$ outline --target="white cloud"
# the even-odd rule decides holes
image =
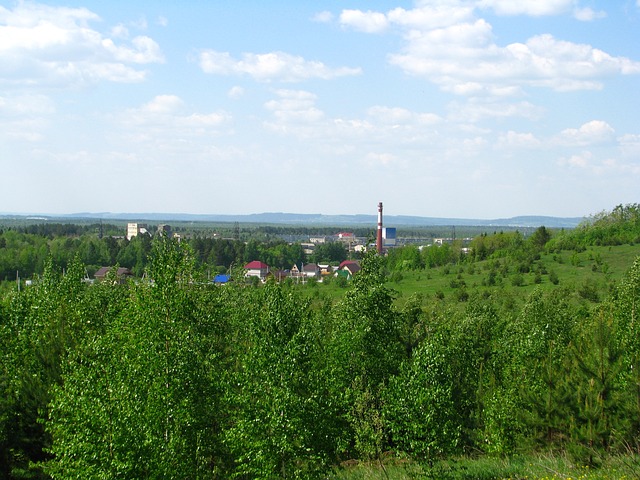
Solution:
[[[599,144],[613,141],[615,132],[613,128],[606,122],[598,120],[594,120],[584,124],[577,129],[573,128],[563,130],[557,138],[556,142],[562,145],[571,146],[582,146]]]
[[[369,11],[365,12],[358,10],[343,10],[340,15],[340,23],[344,26],[349,26],[359,31],[370,33],[380,33],[387,29],[389,25],[387,18],[384,13]]]
[[[157,42],[146,36],[138,36],[132,39],[131,47],[115,45],[112,39],[105,39],[101,42],[104,48],[113,55],[113,58],[121,62],[142,64],[149,63],[160,63],[164,60]]]
[[[517,117],[532,120],[538,120],[543,114],[543,109],[530,103],[525,101],[510,103],[488,100],[472,99],[463,104],[454,102],[449,105],[449,118],[456,121],[476,123],[486,119],[507,118]]]
[[[429,2],[409,10],[399,7],[391,10],[386,13],[346,9],[341,12],[339,19],[341,26],[367,33],[382,33],[393,25],[412,30],[420,30],[444,27],[471,20],[473,16],[473,6],[469,4],[464,4],[456,1],[435,3]]]
[[[640,176],[640,163],[632,161],[625,162],[618,158],[605,157],[600,159],[590,151],[584,151],[567,157],[563,157],[558,160],[559,167],[567,167],[582,170],[594,176],[599,177],[606,175],[618,175],[618,181],[634,181],[633,177]]]
[[[499,15],[516,15],[545,16],[558,15],[565,12],[570,11],[575,0],[482,0],[477,3],[480,8],[489,8]]]
[[[393,24],[412,29],[431,29],[448,26],[468,21],[473,18],[473,7],[470,5],[461,4],[457,2],[441,3],[420,5],[413,9],[409,10],[398,8],[389,11],[387,15],[388,20]]]
[[[483,0],[475,3],[452,0],[440,2],[422,2],[412,9],[396,8],[385,13],[372,11],[344,10],[340,17],[341,24],[366,33],[380,33],[395,25],[402,33],[405,44],[401,51],[388,55],[389,62],[411,75],[422,77],[438,85],[445,91],[464,96],[506,96],[521,95],[526,87],[541,87],[562,91],[602,89],[602,78],[614,75],[640,73],[640,63],[624,57],[615,57],[590,45],[574,43],[558,39],[549,34],[536,35],[525,41],[502,46],[496,43],[492,26],[487,20],[474,17],[475,8],[490,9],[501,15],[529,15],[533,16],[556,15],[572,12],[576,19],[587,21],[604,16],[604,12],[597,12],[587,7],[578,7],[576,0]]]
[[[138,82],[146,77],[146,71],[137,69],[135,65],[164,62],[163,56],[157,43],[148,36],[136,36],[130,42],[118,43],[113,38],[125,39],[129,36],[126,28],[120,25],[113,28],[109,39],[89,25],[100,20],[96,14],[85,8],[54,7],[33,3],[19,2],[12,11],[0,6],[0,82],[19,85],[29,84],[80,85],[104,80],[122,82]]]
[[[233,99],[237,99],[243,96],[245,92],[244,88],[240,86],[233,86],[227,93],[228,97]]]
[[[117,118],[118,122],[128,129],[128,133],[131,137],[159,143],[168,142],[172,139],[176,140],[182,138],[214,134],[219,132],[230,119],[230,115],[223,111],[209,113],[189,112],[182,99],[175,95],[158,95],[149,102],[137,108],[129,109]]]
[[[272,112],[275,118],[275,123],[269,123],[269,127],[274,127],[278,130],[286,132],[290,127],[301,126],[318,122],[324,118],[323,112],[315,107],[316,96],[310,92],[299,90],[288,90],[282,89],[276,91],[277,99],[266,102],[264,106],[268,110]]]
[[[245,53],[240,60],[234,58],[227,52],[219,52],[212,50],[207,50],[200,53],[199,60],[200,66],[205,73],[224,75],[248,75],[259,81],[266,81],[277,80],[285,82],[296,82],[312,78],[331,79],[335,77],[357,75],[361,73],[361,69],[344,67],[338,68],[331,68],[318,61],[308,61],[301,57],[282,52],[273,52],[262,54]]]
[[[588,7],[583,8],[575,8],[573,15],[577,20],[584,21],[592,21],[599,18],[603,18],[607,16],[606,12],[602,11],[597,12],[592,9]]]
[[[182,100],[177,95],[159,95],[141,107],[139,111],[141,112],[153,114],[166,114],[173,113],[181,109],[184,104]]]
[[[591,166],[591,161],[593,157],[592,152],[584,151],[579,154],[575,154],[567,158],[561,158],[559,162],[562,167],[566,165],[570,167],[582,168],[583,169]]]
[[[416,113],[406,109],[395,107],[375,106],[368,109],[367,113],[374,122],[381,125],[389,125],[395,127],[406,125],[433,125],[443,121],[440,117],[434,114]]]
[[[541,143],[532,133],[520,133],[512,131],[508,131],[506,134],[502,134],[498,139],[498,144],[500,147],[515,148],[535,148],[540,147]]]
[[[513,43],[501,48],[492,41],[491,27],[485,20],[477,20],[472,24],[468,23],[412,34],[409,38],[403,53],[390,55],[390,62],[410,74],[424,77],[453,93],[474,95],[478,92],[491,92],[517,93],[522,86],[546,87],[561,91],[601,88],[600,78],[610,75],[640,73],[640,63],[623,57],[614,57],[589,45],[561,41],[548,34],[531,37],[526,43]]]

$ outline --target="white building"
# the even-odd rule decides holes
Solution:
[[[134,237],[140,234],[148,234],[147,226],[146,224],[132,223],[128,223],[127,227],[127,231],[126,240],[130,240]]]

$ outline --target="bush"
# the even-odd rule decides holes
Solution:
[[[593,280],[587,279],[578,290],[580,297],[586,300],[596,303],[600,302],[597,286]]]
[[[511,278],[511,282],[512,286],[517,287],[523,286],[524,284],[524,278],[522,274],[518,273]]]
[[[348,284],[348,281],[346,277],[344,276],[336,276],[334,282],[335,280],[335,285],[339,287],[340,288],[346,288]]]

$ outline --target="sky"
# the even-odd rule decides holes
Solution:
[[[387,215],[491,219],[522,215],[585,216],[612,210],[616,205],[640,202],[640,0],[427,0],[405,1],[351,0],[123,1],[0,1],[0,212],[58,214],[89,212],[240,214],[271,212],[337,214],[376,214],[380,200]]]

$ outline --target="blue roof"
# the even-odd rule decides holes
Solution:
[[[214,283],[226,283],[230,281],[230,275],[226,274],[216,274],[213,280]]]

